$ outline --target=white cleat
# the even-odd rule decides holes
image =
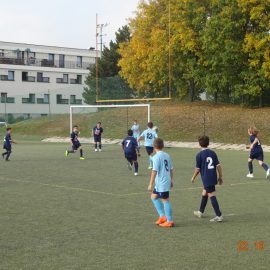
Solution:
[[[217,216],[212,219],[210,219],[210,222],[222,222],[223,221],[223,217],[221,216],[219,217]]]
[[[193,212],[196,217],[201,218],[202,218],[203,215],[204,214],[199,211],[195,211]]]
[[[253,172],[252,174],[250,173],[249,173],[245,176],[248,178],[254,178]]]
[[[270,169],[268,169],[266,173],[266,179],[269,179],[270,177]]]
[[[135,171],[134,176],[138,176],[138,173],[136,172]]]
[[[127,166],[130,171],[132,170],[132,166],[130,162],[129,163],[128,161]]]
[[[95,153],[96,152],[99,150],[95,149]]]
[[[101,150],[103,149],[99,149],[99,152],[103,151]]]
[[[152,166],[149,166],[148,169],[151,170],[152,170]]]

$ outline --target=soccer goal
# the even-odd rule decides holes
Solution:
[[[114,127],[118,126],[121,131],[126,131],[132,126],[135,119],[144,127],[146,123],[150,121],[150,104],[123,104],[119,105],[76,105],[70,106],[70,132],[74,124],[78,124],[83,123],[83,125],[91,126],[92,125],[99,121],[114,130]]]

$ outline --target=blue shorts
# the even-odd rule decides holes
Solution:
[[[263,152],[259,152],[255,153],[250,153],[249,159],[250,158],[251,159],[255,159],[260,161],[264,161],[264,156]]]
[[[94,136],[94,142],[97,143],[97,142],[101,143],[101,136]]]
[[[212,193],[216,191],[215,186],[207,186],[209,187],[204,187],[204,189],[205,189],[207,193]]]
[[[12,148],[10,144],[9,145],[5,143],[3,146],[3,150],[4,149],[8,151],[11,151],[11,147]]]
[[[148,155],[150,155],[154,152],[154,148],[152,147],[146,146],[145,148]]]
[[[73,143],[72,148],[74,151],[78,149],[80,146],[81,148],[81,146],[80,142],[75,142],[77,143]]]
[[[137,161],[137,153],[125,153],[125,157],[129,162],[132,161]]]
[[[163,192],[159,192],[155,190],[157,189],[154,189],[152,193],[158,195],[158,198],[161,199],[168,199],[169,197],[169,191]]]

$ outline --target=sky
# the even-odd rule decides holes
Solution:
[[[1,12],[0,21],[0,40],[4,41],[45,45],[70,47],[75,48],[83,48],[96,47],[96,14],[98,14],[99,24],[109,24],[103,30],[104,35],[103,40],[106,46],[110,40],[114,39],[116,31],[128,22],[128,19],[134,16],[139,0],[46,0],[0,0],[1,3],[0,8]]]

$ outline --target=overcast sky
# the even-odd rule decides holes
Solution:
[[[1,0],[0,11],[1,9],[0,22],[0,41],[6,41],[28,43],[44,45],[50,45],[70,47],[83,48],[95,47],[96,13],[98,13],[100,23],[110,23],[104,30],[104,41],[107,45],[110,40],[114,38],[114,34],[119,28],[127,23],[127,19],[133,16],[139,1],[140,0],[46,0]]]

